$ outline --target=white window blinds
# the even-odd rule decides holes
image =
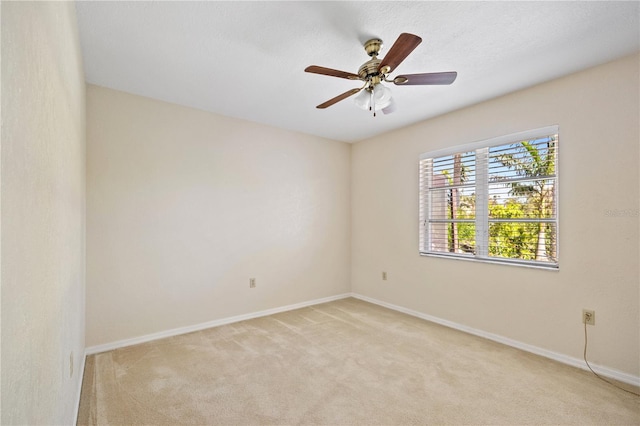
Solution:
[[[558,143],[558,127],[552,127],[501,137],[456,148],[422,155],[420,161],[420,254],[473,259],[554,268],[558,267],[557,173]]]

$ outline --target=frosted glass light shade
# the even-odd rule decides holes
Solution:
[[[362,109],[367,110],[369,109],[370,99],[371,95],[369,91],[365,90],[361,90],[361,92],[354,98],[354,102],[358,107]]]
[[[391,94],[391,90],[381,84],[376,84],[373,90],[373,94],[375,98],[375,110],[379,110],[384,108],[388,106],[391,102],[392,95]],[[371,103],[371,92],[366,90],[362,90],[354,99],[354,103],[360,108],[365,110],[369,110]]]

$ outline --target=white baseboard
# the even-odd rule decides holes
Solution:
[[[86,356],[86,350],[82,355],[79,373],[79,382],[77,386],[76,402],[75,409],[75,416],[73,425],[77,425],[80,405],[81,394],[84,377],[85,364]]]
[[[220,319],[194,325],[172,329],[133,338],[121,340],[105,344],[87,347],[85,351],[85,355],[90,355],[103,352],[160,339],[188,333],[205,329],[260,317],[297,309],[310,306],[329,302],[350,297],[350,293],[337,295],[313,300],[266,310]]]
[[[448,327],[513,347],[566,364],[585,370],[589,370],[583,359],[576,358],[531,345],[498,335],[470,327],[429,315],[396,305],[385,302],[356,293],[351,293],[352,297],[410,315]],[[607,367],[596,365],[590,363],[591,367],[600,375],[636,386],[640,386],[640,377]]]

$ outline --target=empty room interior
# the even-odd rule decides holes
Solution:
[[[640,4],[636,2],[206,2],[22,2],[1,1],[0,273],[1,283],[1,425],[245,424],[640,424]]]

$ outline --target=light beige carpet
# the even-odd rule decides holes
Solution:
[[[313,424],[338,425],[483,424],[640,424],[640,399],[602,382],[590,373],[521,351],[358,300],[351,298],[98,354],[87,358],[78,424],[146,425],[213,424],[242,425],[271,424],[286,425]]]

